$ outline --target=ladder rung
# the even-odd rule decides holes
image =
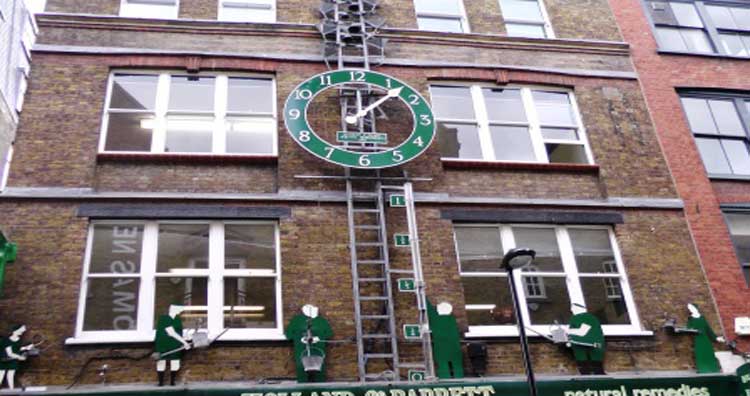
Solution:
[[[388,297],[384,296],[363,296],[359,297],[360,302],[361,301],[384,301],[388,300]]]
[[[384,282],[387,280],[384,278],[361,278],[360,277],[359,282]]]
[[[389,334],[364,334],[363,333],[362,338],[377,339],[386,339],[391,338],[391,335]]]
[[[381,229],[380,228],[380,226],[376,225],[355,225],[354,227],[357,229],[377,230]]]
[[[391,273],[400,274],[413,274],[414,272],[413,270],[395,269],[389,269],[390,274]]]
[[[357,263],[360,264],[385,264],[385,260],[377,260],[367,259],[365,260],[358,260]]]
[[[378,193],[364,192],[353,192],[352,194],[354,198],[376,198],[380,195]]]
[[[387,185],[383,185],[382,184],[381,189],[398,190],[404,190],[404,187],[402,186]]]
[[[371,358],[393,358],[394,355],[389,353],[371,353],[367,354],[368,353],[364,354],[364,357],[368,359]]]
[[[426,365],[423,363],[397,363],[397,366],[400,368],[409,368],[422,369],[426,368]]]
[[[371,246],[384,246],[384,242],[356,242],[355,245],[358,246],[366,246],[364,247]]]
[[[354,207],[353,212],[360,213],[378,213],[381,211],[378,209],[365,209],[355,208]]]
[[[361,318],[364,319],[369,319],[378,320],[387,319],[390,317],[387,315],[361,315]]]

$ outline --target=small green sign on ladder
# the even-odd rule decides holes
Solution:
[[[401,278],[397,279],[398,286],[398,290],[401,292],[412,292],[416,291],[416,284],[414,279],[412,278]]]
[[[424,381],[426,377],[426,373],[422,370],[417,370],[412,369],[408,370],[408,380],[411,382],[419,382]]]
[[[391,207],[404,207],[406,206],[406,202],[405,195],[401,194],[391,194],[389,198],[389,203]]]
[[[394,245],[397,247],[409,247],[410,245],[410,238],[409,234],[394,234]]]
[[[404,337],[407,339],[421,339],[421,326],[418,324],[405,324],[403,327],[404,333]]]

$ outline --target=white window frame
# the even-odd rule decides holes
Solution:
[[[6,188],[9,175],[10,168],[14,150],[13,142],[9,146],[7,151],[2,159],[3,163],[2,174],[0,174],[0,191],[2,191]]]
[[[654,333],[643,329],[635,303],[612,227],[593,225],[510,224],[491,224],[455,223],[453,229],[464,227],[474,228],[483,227],[496,229],[500,234],[500,239],[505,253],[516,247],[512,228],[554,228],[563,268],[561,272],[552,272],[534,271],[531,276],[565,278],[571,304],[576,303],[585,305],[580,278],[615,278],[611,273],[579,274],[568,229],[607,230],[618,272],[616,277],[619,279],[631,324],[625,325],[602,325],[604,334],[608,336],[649,335]],[[551,335],[550,325],[531,325],[530,320],[529,303],[533,304],[534,300],[526,296],[524,277],[530,274],[526,271],[514,271],[513,275],[516,283],[525,287],[519,287],[518,300],[521,307],[525,326],[541,334]],[[468,338],[491,337],[515,337],[519,336],[517,325],[506,325],[469,326],[469,331],[464,335]],[[460,278],[479,277],[488,277],[500,280],[498,287],[507,287],[507,273],[498,267],[498,271],[486,272],[462,272],[457,239],[454,232],[454,242]],[[489,308],[486,304],[467,304],[465,308],[467,311],[472,309],[485,310]]]
[[[484,84],[471,85],[447,82],[443,83],[430,84],[429,90],[432,97],[432,87],[461,87],[470,89],[475,116],[474,120],[464,119],[454,119],[442,117],[438,114],[435,115],[436,123],[441,122],[464,124],[476,124],[482,155],[481,159],[441,157],[441,161],[452,161],[461,162],[468,161],[477,162],[550,163],[545,146],[546,143],[579,144],[583,146],[587,161],[584,165],[594,165],[594,157],[589,144],[586,129],[583,123],[575,95],[571,90],[562,88],[532,85],[517,85],[499,86]],[[494,125],[528,127],[533,150],[536,160],[532,161],[515,160],[509,161],[496,159],[493,147],[490,127]],[[502,88],[520,90],[523,104],[527,117],[527,122],[490,121],[483,92],[485,88],[493,89]],[[532,91],[541,91],[567,93],[576,125],[550,125],[542,124],[533,101]],[[542,127],[563,128],[577,129],[579,138],[577,143],[570,140],[562,140],[544,139],[541,131]]]
[[[448,19],[459,20],[462,28],[462,33],[471,33],[470,25],[469,24],[465,7],[463,0],[449,0],[452,1],[457,1],[459,6],[460,14],[455,14],[435,12],[420,12],[417,6],[416,0],[413,1],[413,3],[417,22],[418,30],[433,31],[419,27],[419,21],[420,17]],[[442,2],[447,0],[438,0]],[[448,32],[452,34],[457,32]]]
[[[199,73],[197,77],[215,77],[214,105],[212,113],[197,111],[169,110],[169,94],[172,76],[187,76],[189,73],[140,70],[115,70],[110,73],[107,88],[100,131],[99,153],[126,154],[175,154],[193,156],[208,156],[219,155],[226,156],[259,157],[278,156],[277,99],[276,79],[269,75],[241,73]],[[106,151],[107,131],[109,124],[110,104],[115,77],[119,74],[134,75],[158,75],[158,79],[154,112],[155,116],[151,147],[150,151],[128,151],[122,150]],[[167,125],[167,117],[171,115],[214,115],[214,126],[212,132],[212,152],[165,152]],[[262,117],[271,117],[273,122],[272,153],[226,153],[226,136],[225,121],[233,116]],[[227,110],[228,82],[230,78],[254,78],[270,80],[272,92],[270,97],[272,108],[270,113],[260,112],[254,112],[232,113]],[[126,113],[137,111],[120,111]]]
[[[513,18],[506,18],[503,12],[503,19],[505,24],[510,23],[522,24],[531,25],[542,25],[547,39],[554,39],[555,36],[546,7],[544,0],[536,0],[538,6],[543,19],[541,23],[538,21],[529,20]],[[498,0],[498,4],[502,12],[502,0]],[[527,37],[525,36],[515,36],[508,35],[514,37]]]
[[[154,324],[155,292],[156,278],[193,277],[206,277],[208,284],[207,328],[210,339],[216,337],[223,332],[224,313],[228,308],[215,309],[223,305],[224,285],[225,277],[266,277],[276,278],[275,287],[276,296],[275,307],[276,328],[239,329],[229,329],[221,337],[221,341],[256,340],[284,340],[283,328],[282,283],[280,234],[278,222],[273,221],[169,220],[160,221],[128,220],[95,220],[89,224],[87,244],[81,281],[75,333],[74,337],[66,340],[66,344],[124,343],[135,342],[152,342],[155,335]],[[95,278],[136,278],[140,280],[140,284],[137,308],[137,330],[125,330],[83,331],[88,287],[88,280]],[[96,274],[89,273],[93,244],[94,230],[95,224],[143,224],[143,241],[140,268],[140,273],[131,275],[119,273],[114,277],[112,273]],[[160,274],[156,272],[158,250],[159,224],[207,224],[209,228],[209,265],[207,269],[182,270],[179,274]],[[266,270],[252,269],[226,269],[224,263],[225,225],[273,225],[276,251],[276,267],[273,274]]]
[[[276,0],[219,0],[217,18],[219,21],[230,22],[246,22],[269,23],[276,22],[277,12]],[[227,8],[244,9],[248,9],[271,10],[272,16],[271,20],[249,19],[246,21],[239,21],[235,19],[226,19],[225,13]]]
[[[180,0],[120,0],[119,16],[123,17],[132,18],[162,19],[178,19],[180,4]],[[131,11],[127,11],[131,15],[123,15],[128,8],[129,3],[141,5],[159,5],[164,6],[169,5],[173,5],[173,13],[167,16],[148,14],[142,15],[135,13],[131,13]]]

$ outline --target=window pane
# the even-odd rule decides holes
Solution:
[[[276,268],[276,255],[275,226],[271,224],[227,224],[225,227],[225,268],[230,269],[269,269],[275,272]]]
[[[750,156],[748,152],[747,146],[744,140],[722,140],[721,142],[730,164],[733,174],[744,175],[750,175]]]
[[[461,272],[501,272],[501,266],[504,249],[500,237],[499,229],[492,227],[456,227],[454,230],[460,264]]]
[[[147,4],[128,1],[124,1],[121,6],[120,11],[120,16],[126,17],[147,18],[161,18],[165,19],[170,18],[177,18],[177,6],[175,1],[174,4]]]
[[[568,94],[563,92],[532,91],[533,98],[541,123],[547,125],[576,125],[575,119],[573,115],[571,106]]]
[[[513,231],[516,247],[521,248],[530,248],[536,251],[536,257],[533,262],[534,265],[538,271],[552,272],[562,272],[563,270],[556,236],[555,229],[551,228],[536,228],[514,227]]]
[[[461,13],[459,2],[460,0],[443,0],[439,1],[431,0],[415,0],[415,8],[417,12],[422,13],[444,13],[457,15]]]
[[[712,46],[706,34],[703,30],[691,29],[681,29],[681,34],[687,46],[688,50],[692,52],[703,53],[713,53],[714,51]]]
[[[749,57],[750,55],[750,35],[740,35],[740,37],[747,51]]]
[[[133,114],[124,113],[110,113],[108,119],[107,132],[105,146],[105,151],[151,151],[152,136],[155,125],[154,114],[132,113]]]
[[[224,326],[228,328],[276,328],[276,278],[249,278],[241,277],[239,278],[224,278]]]
[[[748,56],[748,52],[746,48],[739,35],[733,34],[719,34],[721,41],[722,46],[729,55],[738,56]]]
[[[570,299],[568,293],[566,282],[564,277],[536,277],[543,283],[546,296],[546,298],[534,298],[527,301],[527,305],[529,313],[531,324],[536,325],[554,324],[555,321],[566,324],[571,315],[570,310]]]
[[[419,29],[431,31],[450,32],[459,33],[463,32],[463,27],[460,18],[446,18],[428,17],[420,16],[418,19],[418,23]]]
[[[496,160],[513,161],[536,161],[536,157],[533,148],[528,128],[524,127],[500,126],[491,126],[490,131]]]
[[[231,118],[226,120],[226,153],[233,153],[272,154],[275,135],[276,124],[274,120],[269,118],[265,119],[261,118]]]
[[[584,273],[617,273],[617,267],[610,242],[608,230],[600,229],[583,229],[569,228],[568,231],[570,237],[577,266],[579,272]]]
[[[671,2],[670,5],[677,20],[678,24],[682,26],[695,27],[702,28],[703,24],[699,16],[695,7],[692,3],[685,3]]]
[[[543,17],[537,1],[519,0],[501,0],[501,7],[504,20],[505,19],[514,19],[543,22]]]
[[[673,28],[656,27],[656,31],[659,41],[660,49],[668,51],[687,51],[688,49],[680,34],[680,30]]]
[[[727,213],[725,215],[731,237],[737,257],[743,269],[743,273],[748,274],[748,265],[750,262],[750,215],[737,213]],[[750,279],[746,278],[746,280],[750,285]]]
[[[172,273],[179,274],[180,270],[189,269],[204,269],[208,268],[209,224],[159,224],[159,230],[157,264],[157,272],[164,273]]]
[[[513,307],[512,297],[510,293],[507,277],[462,277],[461,281],[463,285],[468,323],[471,326],[494,325],[516,325],[516,320]]]
[[[433,112],[437,118],[460,119],[468,119],[473,120],[475,116],[470,89],[465,87],[445,87],[431,86],[430,90],[432,101]]]
[[[118,75],[114,77],[109,108],[126,109],[153,110],[155,105],[158,76],[150,75]]]
[[[89,273],[139,273],[141,260],[143,235],[143,224],[132,223],[124,224],[95,224],[90,258]]]
[[[469,124],[458,124],[438,122],[438,141],[442,158],[482,159],[482,155],[478,135],[477,126]]]
[[[234,1],[223,3],[220,14],[220,21],[247,22],[275,22],[274,14],[272,6],[269,4],[257,4]]]
[[[691,98],[682,98],[681,100],[692,131],[694,133],[708,133],[713,134],[718,133],[710,110],[707,101],[703,99]]]
[[[710,5],[706,5],[706,9],[710,17],[714,24],[718,28],[730,29],[734,29],[737,27],[730,13],[729,8],[721,6]]]
[[[482,90],[486,105],[488,116],[490,121],[526,122],[527,118],[521,97],[520,90],[514,89],[494,89],[486,88]]]
[[[583,145],[553,144],[549,143],[544,145],[548,155],[549,163],[572,163],[587,164],[588,161],[585,150]]]
[[[735,8],[731,8],[731,12],[734,18],[735,23],[738,29],[745,30],[750,30],[750,8],[738,8],[740,7]]]
[[[533,24],[506,23],[506,31],[508,36],[519,37],[544,38],[547,38],[546,32],[543,25]]]
[[[228,95],[227,104],[229,112],[258,112],[271,113],[273,110],[273,89],[271,80],[244,78],[228,78]]]
[[[707,173],[712,174],[730,174],[731,172],[728,162],[721,147],[719,140],[717,139],[696,138],[696,142]]]
[[[165,152],[212,152],[212,139],[214,123],[213,117],[168,117],[167,124]]]
[[[88,280],[83,327],[83,331],[130,330],[137,330],[137,308],[140,280],[136,278],[95,278]]]
[[[709,100],[708,102],[720,133],[725,135],[744,136],[745,134],[743,126],[733,101],[719,100]]]
[[[204,277],[175,277],[173,278],[157,278],[155,282],[156,286],[155,295],[154,324],[157,325],[159,316],[168,314],[169,304],[185,305],[185,310],[180,316],[183,322],[183,329],[194,328],[207,328],[207,302],[208,278]]]
[[[575,141],[580,140],[576,129],[568,128],[541,128],[541,132],[544,139],[557,140],[570,140]]]
[[[180,76],[172,76],[170,88],[169,110],[213,111],[214,107],[214,77]]]
[[[581,277],[580,282],[586,306],[588,312],[596,316],[600,321],[602,325],[623,325],[630,324],[630,319],[622,292],[620,280],[616,278],[591,278]]]

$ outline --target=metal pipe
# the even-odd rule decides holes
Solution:
[[[537,396],[537,392],[534,374],[528,346],[528,341],[526,335],[523,317],[523,315],[517,295],[515,280],[512,268],[508,268],[508,276],[510,284],[512,297],[516,314],[517,327],[518,327],[520,339],[529,389],[529,396]]]

